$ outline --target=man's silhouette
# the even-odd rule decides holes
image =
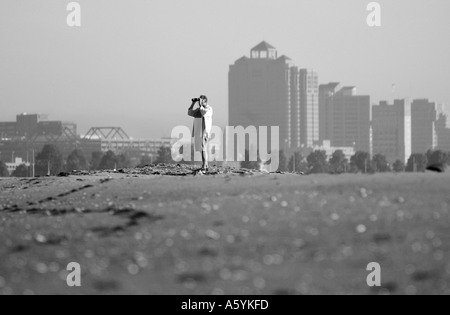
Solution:
[[[202,153],[202,160],[203,162],[201,172],[208,172],[208,141],[211,135],[213,110],[212,108],[208,103],[208,98],[203,94],[200,98],[191,100],[193,101],[188,111],[188,115],[195,118],[193,127],[192,136],[194,139],[194,148],[196,152],[198,151]],[[199,104],[199,108],[193,109],[197,101]]]

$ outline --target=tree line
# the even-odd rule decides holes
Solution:
[[[377,154],[372,157],[366,152],[358,151],[348,160],[342,150],[335,151],[329,159],[325,151],[317,150],[305,157],[299,152],[295,152],[288,159],[283,151],[279,151],[279,167],[277,171],[310,174],[331,173],[329,174],[356,173],[409,172],[424,172],[429,165],[441,164],[450,165],[450,152],[436,151],[430,150],[424,154],[412,154],[406,165],[400,159],[393,164],[389,164],[385,156],[381,154]],[[117,155],[111,151],[105,152],[93,152],[89,159],[80,149],[73,150],[65,160],[56,146],[52,145],[45,145],[35,158],[35,176],[56,175],[62,172],[70,172],[74,170],[105,170],[129,168],[135,166],[126,153]],[[142,156],[138,166],[164,163],[168,164],[173,163],[170,147],[161,146],[154,161],[148,156]],[[255,161],[249,161],[249,152],[245,151],[245,161],[240,163],[241,168],[261,170],[261,160]],[[30,168],[23,164],[18,167],[10,176],[17,177],[27,177],[31,175]],[[5,164],[0,161],[0,177],[8,177],[9,173]],[[193,164],[196,162],[182,162],[186,164]]]
[[[330,173],[330,174],[353,173],[363,173],[368,174],[390,172],[425,172],[428,166],[437,164],[450,165],[450,152],[445,152],[438,150],[435,151],[431,150],[424,154],[412,154],[409,158],[406,164],[402,161],[398,160],[391,165],[383,154],[376,154],[372,157],[368,152],[358,151],[349,160],[341,149],[336,151],[328,158],[326,151],[316,150],[305,157],[300,152],[296,152],[288,159],[283,151],[279,151],[279,166],[278,171],[283,172],[290,172],[310,174]],[[241,162],[241,168],[261,170],[261,160],[255,161],[249,161],[249,151],[245,152],[245,161]]]
[[[438,164],[450,164],[450,152],[436,151],[430,150],[424,154],[412,154],[406,165],[403,161],[399,160],[392,164],[388,163],[387,158],[381,154],[376,154],[372,157],[368,152],[357,151],[349,160],[342,150],[335,151],[329,159],[325,151],[316,150],[305,157],[300,152],[296,152],[288,158],[283,151],[279,151],[279,166],[278,171],[283,172],[290,172],[310,174],[327,173],[335,174],[348,173],[359,173],[408,172],[424,172],[429,165]],[[240,163],[240,168],[261,170],[262,162],[258,156],[258,161],[250,161],[250,156],[249,151],[245,151],[244,161]],[[174,162],[171,156],[171,151],[169,147],[161,147],[158,152],[158,156],[154,164],[163,163],[169,164]],[[179,164],[195,164],[195,162],[181,162]],[[141,165],[151,164],[150,162],[146,163],[141,163]],[[192,161],[193,161],[193,150],[192,153]]]
[[[152,164],[165,163],[173,163],[171,156],[171,151],[169,147],[160,147],[157,157],[153,162],[151,156],[143,155],[138,163],[134,163],[126,153],[116,155],[112,150],[105,153],[101,152],[95,152],[89,157],[81,150],[77,149],[73,150],[65,160],[57,146],[53,145],[45,145],[42,150],[35,157],[35,176],[57,175],[63,172],[71,172],[75,170],[79,171],[92,170],[108,170],[129,168],[137,166],[144,166]],[[31,168],[24,164],[17,166],[15,171],[10,175],[13,177],[29,177],[32,173]],[[9,173],[6,164],[0,160],[0,177],[9,177]]]
[[[40,153],[38,153],[35,158],[35,176],[57,175],[63,172],[70,172],[76,170],[80,171],[87,170],[101,170],[127,168],[132,166],[130,158],[125,154],[116,155],[113,151],[109,151],[105,153],[101,152],[95,152],[89,157],[81,150],[77,149],[73,150],[65,160],[57,147],[53,145],[45,145]],[[15,171],[10,175],[13,177],[28,177],[32,174],[31,167],[27,167],[26,163],[17,167]],[[9,174],[5,163],[0,161],[0,177],[8,177]]]

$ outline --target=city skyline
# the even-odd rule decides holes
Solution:
[[[371,95],[357,95],[355,86],[344,86],[337,82],[318,85],[318,73],[314,70],[298,68],[292,59],[278,52],[277,48],[264,41],[251,49],[249,57],[243,56],[230,66],[229,77],[229,121],[231,125],[244,127],[279,126],[280,132],[278,141],[280,150],[291,152],[308,148],[319,150],[325,149],[331,152],[340,148],[353,149],[359,152],[367,152],[370,156],[383,155],[392,164],[398,161],[405,164],[412,154],[423,154],[431,150],[450,150],[450,130],[447,120],[448,116],[443,111],[443,106],[427,99],[414,99],[411,104],[408,99],[395,99],[392,105],[385,101],[380,101],[379,105],[371,103]]]
[[[429,150],[443,149],[448,151],[450,130],[447,123],[447,117],[443,112],[443,106],[427,99],[415,99],[412,103],[412,110],[405,107],[405,100],[396,99],[393,106],[382,100],[379,105],[372,104],[369,95],[357,95],[355,86],[342,86],[338,81],[319,85],[318,74],[314,69],[299,69],[289,57],[279,54],[277,48],[264,41],[251,49],[250,58],[243,56],[230,66],[229,77],[229,122],[234,126],[250,127],[279,126],[281,131],[279,140],[280,150],[289,151],[310,148],[326,148],[332,152],[334,148],[351,148],[357,151],[367,152],[371,155],[384,154],[391,163],[399,160],[405,163],[411,153],[424,153]],[[49,121],[47,115],[25,114],[17,114],[17,122],[0,122],[0,133],[2,140],[36,139],[40,137],[47,141],[53,141],[66,136],[68,141],[75,141],[78,135],[76,124],[59,121]],[[119,127],[126,138],[125,143],[132,139]],[[142,142],[142,147],[148,147],[148,142]],[[86,134],[81,133],[79,139],[84,139]],[[412,117],[411,122],[405,121],[406,117]],[[18,150],[11,147],[12,152]]]
[[[249,1],[229,8],[226,1],[190,1],[186,3],[167,1],[112,3],[104,1],[89,2],[81,0],[83,26],[77,30],[65,26],[66,3],[51,3],[44,1],[23,2],[5,0],[0,5],[0,35],[5,46],[0,52],[1,84],[0,103],[2,107],[2,121],[11,121],[18,112],[47,113],[60,118],[77,122],[81,134],[93,126],[104,125],[122,126],[133,138],[156,138],[169,135],[172,127],[180,124],[189,125],[189,118],[185,116],[185,109],[193,96],[207,93],[216,112],[215,124],[222,126],[227,125],[227,66],[251,47],[263,39],[277,47],[296,62],[299,68],[313,68],[320,74],[319,83],[334,82],[357,86],[359,94],[371,96],[371,106],[383,100],[428,98],[439,103],[450,104],[447,84],[450,80],[448,55],[450,51],[450,44],[434,35],[450,28],[445,16],[450,6],[448,2],[434,1],[432,6],[419,1],[381,1],[383,16],[381,28],[369,28],[365,22],[367,16],[366,3],[351,1],[337,4],[331,1]],[[191,17],[196,14],[203,15],[207,28]],[[199,52],[197,43],[204,43],[207,48]],[[155,115],[166,118],[154,120]],[[416,12],[422,12],[419,21]]]
[[[279,59],[284,59],[286,64],[290,67],[289,73],[292,81],[295,78],[300,90],[295,93],[291,92],[290,98],[297,94],[298,109],[292,104],[292,112],[289,121],[292,125],[292,134],[289,136],[292,147],[296,147],[296,142],[301,143],[301,146],[305,146],[312,147],[326,140],[330,140],[330,136],[323,136],[323,128],[328,129],[328,123],[319,121],[319,116],[322,120],[322,115],[318,112],[322,110],[319,106],[319,86],[327,89],[331,88],[333,91],[338,87],[343,89],[341,90],[352,89],[351,95],[356,95],[357,86],[344,86],[337,82],[331,82],[327,84],[320,82],[318,74],[316,70],[311,68],[299,69],[289,57],[282,55]],[[438,121],[439,115],[446,116],[444,120],[440,117],[442,129],[446,126],[448,112],[444,104],[436,102],[429,98],[417,98],[412,101],[418,102],[433,103],[436,108],[435,112],[436,116],[435,120]],[[377,104],[370,100],[371,113],[376,108],[382,105],[390,107],[396,106],[389,103],[386,98],[381,100]],[[263,41],[253,48],[254,49],[267,44],[275,53],[273,60],[278,58],[278,53],[276,48],[265,41]],[[48,118],[48,113],[37,112],[29,113],[24,112],[16,115],[18,117],[22,115],[37,115],[43,117],[46,121]],[[309,121],[308,115],[302,115],[302,111],[305,112],[313,110],[315,115],[313,120],[312,127],[306,122]],[[78,124],[72,119],[61,121],[57,121],[67,124]],[[252,59],[245,55],[235,62],[239,62]],[[410,100],[407,96],[406,98],[395,98],[391,101],[395,102],[403,100]],[[311,106],[307,100],[312,95],[315,100]],[[92,127],[89,127],[85,133],[81,132],[78,134],[82,137],[86,135]],[[136,138],[131,135],[130,139],[152,139],[152,137],[142,138]],[[307,86],[312,79],[314,86]],[[313,93],[307,92],[308,89],[313,89]],[[436,138],[435,143],[434,148],[438,147]],[[298,118],[299,122],[293,122]],[[240,125],[249,126],[246,123]],[[280,127],[286,127],[280,123]],[[253,49],[249,55],[252,56]],[[167,136],[163,136],[160,138],[167,138]],[[100,122],[99,126],[103,126]],[[445,121],[443,126],[442,121]],[[370,121],[372,124],[372,117]]]

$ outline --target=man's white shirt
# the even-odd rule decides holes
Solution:
[[[211,135],[212,125],[212,123],[213,109],[209,104],[208,106],[204,108],[200,108],[200,111],[205,121],[205,130],[204,130],[209,139]]]

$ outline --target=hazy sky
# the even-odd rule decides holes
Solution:
[[[206,93],[215,111],[215,124],[221,126],[227,124],[228,88],[228,66],[244,55],[249,55],[250,49],[264,39],[276,47],[280,54],[290,56],[298,66],[318,69],[320,82],[339,81],[346,85],[355,85],[359,94],[371,94],[373,104],[381,99],[426,97],[450,106],[450,0],[379,0],[382,7],[382,27],[370,29],[366,23],[368,0],[96,0],[80,0],[82,11],[82,28],[69,28],[66,23],[68,0],[0,0],[0,121],[14,120],[17,112],[46,113],[54,120],[75,121],[79,126],[79,132],[84,133],[92,126],[121,126],[134,138],[155,138],[169,135],[175,125],[191,125],[191,119],[185,115],[191,98]]]

